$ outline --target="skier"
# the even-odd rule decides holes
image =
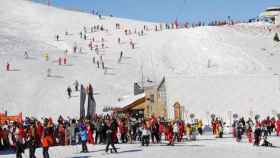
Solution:
[[[51,69],[49,67],[47,70],[47,77],[51,77]]]
[[[25,51],[24,56],[25,59],[28,59],[29,57],[28,53],[26,52],[28,51]]]
[[[101,63],[102,64],[102,68],[104,71],[105,67],[103,60]]]
[[[62,60],[60,56],[58,60],[59,65],[61,65]]]
[[[120,60],[123,56],[123,51],[121,51],[120,54]]]
[[[71,94],[72,90],[70,86],[68,86],[67,91],[68,97],[71,98]]]
[[[122,39],[118,38],[118,44],[120,44],[121,40]]]
[[[10,65],[7,61],[6,66],[6,71],[10,71]]]
[[[98,56],[99,53],[98,44],[97,46],[96,44],[95,52]]]
[[[46,61],[50,60],[49,59],[49,57],[48,53],[46,53],[44,54],[45,60]]]
[[[97,67],[99,70],[99,61],[97,59]]]
[[[88,137],[85,127],[80,127],[79,129],[80,133],[78,134],[80,134],[80,138],[82,142],[82,151],[80,152],[86,152],[84,153],[88,152],[87,143],[86,145]]]
[[[77,80],[74,82],[75,90],[76,91],[78,91],[79,83]]]
[[[73,48],[73,52],[76,53],[77,52],[77,48],[76,44]]]
[[[59,41],[59,35],[57,33],[56,38],[56,40]]]
[[[120,56],[118,60],[118,63],[120,63],[122,59],[123,55],[123,51],[121,51],[120,54]]]

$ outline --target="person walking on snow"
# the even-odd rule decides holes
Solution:
[[[179,133],[178,135],[179,131],[178,126],[176,122],[174,122],[173,129],[173,136],[174,134],[173,138],[173,142],[178,141],[179,143]]]
[[[111,124],[107,123],[110,124],[105,126],[107,126],[106,129],[107,127],[106,134],[107,144],[105,150],[106,154],[108,152],[110,144],[112,148],[111,150],[111,154],[112,153],[112,149],[113,149],[116,154],[117,152],[117,150],[114,144],[113,137],[113,133],[112,124],[110,123]]]
[[[123,51],[120,52],[119,63],[120,63],[123,56]]]
[[[79,131],[81,141],[82,143],[82,151],[81,152],[87,153],[88,152],[87,143],[88,137],[87,132],[85,128],[86,127],[80,127],[79,129],[80,133]]]
[[[144,145],[149,146],[150,141],[150,137],[151,133],[149,129],[145,123],[144,122],[142,129],[141,128],[142,133],[141,144],[143,147]]]
[[[67,62],[67,61],[66,57],[65,56],[63,60],[64,64],[65,66]]]
[[[249,143],[252,143],[253,139],[253,132],[252,128],[254,125],[254,124],[251,118],[250,117],[246,123],[246,128],[247,126],[246,131],[246,133]]]
[[[51,77],[51,69],[49,67],[47,70],[47,77]]]
[[[277,136],[280,136],[280,116],[276,122],[276,132]]]
[[[72,90],[70,86],[68,86],[67,91],[68,97],[71,98],[71,96]]]
[[[118,39],[118,44],[122,43],[121,42],[120,36]]]
[[[101,62],[102,66],[103,71],[105,69],[105,65],[103,61]]]
[[[77,80],[74,82],[75,90],[76,91],[78,91],[79,83]]]
[[[28,59],[29,57],[28,53],[26,52],[28,51],[25,51],[24,56],[25,59]]]
[[[43,150],[43,158],[49,158],[49,153],[48,152],[50,144],[50,139],[47,135],[45,131],[42,137],[41,142]]]
[[[97,67],[99,70],[100,65],[99,67],[99,61],[97,59]]]
[[[60,56],[58,60],[59,65],[61,65],[62,60]]]
[[[6,64],[6,71],[10,71],[10,65],[8,61]]]

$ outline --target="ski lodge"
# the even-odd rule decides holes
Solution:
[[[267,8],[264,12],[262,12],[259,16],[259,17],[265,19],[269,19],[275,23],[273,24],[279,25],[280,23],[280,6],[274,6],[272,7]]]
[[[184,106],[180,105],[181,104],[177,101],[173,100],[170,102],[168,102],[168,98],[167,94],[166,83],[165,77],[164,77],[159,84],[144,83],[146,84],[141,86],[138,83],[134,83],[134,94],[135,95],[122,98],[119,102],[114,105],[114,107],[118,107],[113,109],[113,111],[119,114],[126,116],[130,116],[131,118],[138,119],[147,118],[153,116],[160,118],[163,120],[171,119],[180,120],[184,118]],[[168,105],[172,105],[172,107],[168,109]],[[171,112],[172,114],[169,113]],[[174,117],[169,117],[172,116]]]

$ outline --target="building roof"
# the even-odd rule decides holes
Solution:
[[[280,9],[280,5],[278,6],[272,6],[265,9],[267,10],[276,9]]]
[[[269,18],[274,17],[280,15],[280,6],[271,6],[273,7],[268,7],[265,11],[260,14],[259,17],[268,17]]]
[[[121,101],[117,102],[115,105],[115,111],[125,111],[134,107],[144,102],[145,102],[146,98],[144,97],[146,97],[145,93],[142,93],[142,94],[131,96],[127,96],[123,97]]]

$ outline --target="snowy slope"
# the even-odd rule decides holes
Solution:
[[[143,22],[125,19],[106,17],[100,21],[96,16],[54,8],[21,0],[1,0],[0,13],[1,18],[0,23],[0,84],[1,88],[0,95],[0,111],[6,110],[10,113],[24,112],[24,115],[43,116],[50,115],[56,117],[61,114],[67,116],[77,116],[79,108],[79,93],[74,92],[74,98],[68,99],[66,95],[67,86],[73,86],[73,82],[77,80],[84,84],[92,83],[97,103],[97,111],[100,112],[104,106],[114,106],[118,98],[132,94],[134,81],[141,81],[142,70],[145,78],[159,83],[163,76],[170,78],[169,107],[171,107],[173,101],[178,100],[191,112],[202,113],[198,116],[205,118],[205,104],[209,102],[206,109],[224,116],[230,110],[236,112],[253,110],[256,114],[261,112],[265,115],[273,111],[280,111],[279,105],[280,101],[278,76],[274,74],[280,74],[279,57],[279,47],[272,42],[273,34],[264,31],[263,27],[270,27],[270,25],[261,23],[253,24],[241,24],[236,26],[214,27],[204,27],[188,29],[166,30],[159,32],[147,31],[142,38],[135,35],[125,36],[123,30],[128,29],[140,31],[145,24],[151,29],[155,28],[153,23]],[[99,48],[101,37],[105,38],[105,50],[101,50],[108,71],[106,75],[92,63],[93,53],[88,48],[89,41],[79,39],[79,33],[84,26],[88,27],[95,24],[102,24],[109,31],[87,34],[98,40]],[[58,66],[57,59],[63,57],[65,49],[71,50],[75,43],[84,48],[82,54],[70,52],[67,56],[70,63],[65,66]],[[129,46],[129,40],[136,41],[136,50],[131,50]],[[117,62],[121,49],[124,53],[124,59],[120,64]],[[48,68],[52,69],[53,77],[47,79],[46,74]],[[23,55],[27,49],[32,59],[24,59]],[[13,71],[5,71],[6,62],[10,63]],[[55,41],[55,34],[59,34],[63,37],[60,42]],[[121,23],[122,30],[115,30],[115,23]],[[43,54],[48,52],[50,60],[45,62]],[[122,45],[117,44],[117,37],[121,37]],[[69,32],[70,36],[64,36],[65,31]],[[212,95],[212,88],[214,93],[223,95]],[[239,95],[243,95],[241,99],[237,101]],[[199,94],[204,95],[201,99]],[[168,108],[171,114],[172,109]]]

